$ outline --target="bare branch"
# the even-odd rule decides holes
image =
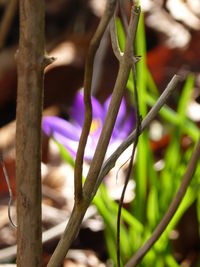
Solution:
[[[200,155],[200,139],[199,139],[198,143],[192,155],[181,183],[178,191],[171,203],[168,209],[163,218],[158,225],[154,231],[151,236],[146,242],[136,253],[128,262],[125,266],[126,267],[134,267],[138,264],[159,238],[162,234],[173,217],[179,206],[184,196],[192,178],[196,169],[197,165]]]
[[[97,50],[99,46],[100,42],[110,20],[113,15],[116,5],[117,0],[108,0],[105,11],[102,17],[99,25],[90,43],[90,44],[86,61],[85,69],[84,82],[84,98],[85,112],[84,123],[80,139],[76,158],[75,163],[74,179],[75,195],[75,204],[79,203],[82,199],[82,169],[84,152],[91,125],[92,119],[91,91],[94,58]]]
[[[129,164],[127,174],[126,174],[124,186],[122,192],[120,199],[118,208],[117,223],[117,261],[118,267],[120,267],[120,227],[121,215],[121,211],[123,204],[124,199],[127,186],[129,181],[133,166],[133,161],[140,134],[140,128],[141,124],[140,117],[138,99],[137,87],[136,76],[135,66],[136,62],[135,61],[134,54],[132,54],[132,70],[133,80],[134,94],[135,100],[136,128],[136,137],[134,143],[130,161]],[[123,8],[123,5],[120,0],[120,8],[122,13],[125,26],[126,30],[127,35],[128,33],[128,24],[127,20],[126,15]],[[140,7],[138,11],[140,15]]]
[[[132,15],[130,21],[129,30],[129,34],[127,38],[125,50],[122,60],[121,60],[116,82],[114,88],[109,108],[106,117],[100,137],[97,146],[88,174],[85,181],[84,190],[84,196],[86,200],[90,202],[93,197],[92,194],[101,168],[109,142],[121,102],[129,75],[132,64],[133,44],[136,32],[139,16],[139,10],[132,8]]]

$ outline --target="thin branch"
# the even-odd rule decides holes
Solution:
[[[8,34],[14,17],[16,12],[17,6],[18,1],[16,0],[10,0],[6,7],[6,9],[4,13],[0,27],[0,50],[2,49],[4,45]]]
[[[120,230],[121,212],[125,195],[126,190],[131,173],[132,172],[133,162],[134,157],[137,145],[139,136],[139,129],[140,128],[136,127],[137,134],[136,135],[135,143],[134,143],[132,152],[131,157],[128,168],[127,174],[126,174],[124,186],[122,192],[120,199],[118,208],[117,223],[117,261],[118,267],[120,267]]]
[[[129,75],[130,69],[132,65],[132,59],[130,55],[132,55],[133,49],[132,45],[135,37],[137,27],[138,15],[137,10],[133,9],[129,28],[130,34],[127,39],[125,51],[123,59],[120,63],[119,71],[113,92],[112,97],[109,108],[99,140],[91,166],[87,176],[83,190],[83,197],[82,201],[78,201],[75,205],[68,224],[64,233],[61,239],[48,264],[48,267],[59,267],[61,264],[72,242],[77,234],[84,215],[93,197],[93,193],[94,187],[104,159],[107,148],[114,125],[123,95]]]
[[[14,228],[17,228],[17,225],[13,222],[11,214],[11,207],[13,199],[13,195],[9,180],[9,179],[6,169],[4,162],[2,153],[0,151],[0,160],[3,170],[3,171],[6,181],[8,187],[9,195],[8,211],[8,217],[11,224]]]
[[[171,203],[168,209],[163,218],[158,225],[154,231],[151,236],[146,242],[136,253],[128,262],[125,266],[126,267],[134,267],[138,264],[151,248],[159,238],[162,234],[173,217],[179,206],[186,192],[192,178],[195,172],[200,155],[200,138],[198,142],[198,143],[192,155],[181,183],[177,193]]]
[[[86,200],[90,202],[93,197],[94,188],[101,168],[109,142],[121,102],[129,75],[132,64],[133,46],[134,41],[139,17],[139,10],[133,7],[131,11],[131,17],[129,25],[129,35],[127,36],[126,45],[123,57],[121,61],[120,60],[120,65],[117,77],[109,107],[103,127],[95,152],[85,183],[84,188],[84,196]]]
[[[126,174],[124,186],[122,192],[120,199],[118,208],[117,223],[117,263],[118,267],[120,267],[120,230],[121,212],[122,208],[126,190],[130,177],[132,171],[133,165],[133,161],[135,153],[139,138],[140,132],[140,127],[141,125],[139,108],[138,97],[137,87],[136,76],[135,64],[134,53],[132,56],[132,72],[133,78],[134,94],[135,100],[136,128],[136,136],[132,152],[131,157],[128,168],[127,174]],[[127,24],[128,26],[126,15],[123,8],[123,5],[120,1],[120,7],[123,14],[124,21],[127,34],[129,34]],[[140,13],[140,8],[139,10],[139,15]]]
[[[90,43],[85,67],[84,84],[84,98],[85,112],[84,123],[80,139],[75,162],[74,178],[75,198],[75,204],[78,204],[82,199],[82,174],[83,160],[85,148],[91,125],[92,119],[92,115],[91,92],[91,88],[93,72],[93,67],[94,59],[96,52],[98,48],[103,35],[115,10],[117,0],[108,0],[105,11],[102,17],[99,25]]]
[[[136,135],[136,130],[134,130],[126,139],[105,162],[103,165],[93,192],[93,195],[95,195],[101,183],[104,178],[113,167],[114,167],[117,160],[124,151],[135,141]],[[147,128],[152,121],[157,115],[159,111],[166,102],[168,98],[174,90],[180,80],[180,76],[176,75],[174,75],[167,87],[163,92],[154,105],[143,120],[141,124],[141,130],[140,128],[141,133]]]

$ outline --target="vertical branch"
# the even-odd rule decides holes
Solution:
[[[41,267],[42,248],[41,241],[41,172],[40,168],[41,160],[41,121],[43,101],[43,77],[44,67],[47,63],[47,59],[44,58],[44,27],[45,5],[44,0],[19,0],[20,16],[20,28],[19,49],[16,56],[17,60],[18,82],[17,105],[17,119],[16,136],[16,152],[17,206],[17,242],[18,246],[17,251],[17,265],[21,267]]]
[[[85,66],[84,83],[84,97],[85,113],[83,129],[81,135],[80,139],[76,158],[75,163],[74,177],[75,199],[75,203],[77,204],[81,201],[82,197],[82,169],[84,152],[88,137],[92,120],[92,116],[91,93],[91,88],[93,72],[93,68],[94,58],[98,48],[103,35],[115,10],[117,0],[108,0],[107,3],[106,8],[99,25],[90,43],[89,47]]]
[[[100,170],[102,166],[105,155],[109,142],[115,122],[126,85],[129,75],[132,64],[133,52],[133,44],[136,33],[139,16],[139,9],[132,7],[131,13],[131,17],[129,25],[129,33],[130,33],[127,37],[126,45],[125,50],[123,56],[120,60],[120,65],[117,77],[109,107],[102,130],[89,171],[85,182],[84,189],[84,196],[87,201],[88,198],[88,201],[92,199],[94,195],[93,194]]]
[[[125,179],[125,181],[121,196],[119,203],[117,218],[117,263],[118,267],[120,267],[120,230],[121,212],[125,195],[126,190],[131,174],[133,166],[133,162],[135,153],[139,138],[140,132],[140,127],[141,125],[139,108],[138,97],[137,87],[136,76],[136,72],[135,63],[136,63],[138,59],[134,57],[134,52],[132,55],[132,70],[133,80],[134,94],[135,100],[136,128],[136,136],[129,164],[127,173]],[[122,14],[123,20],[125,27],[125,31],[127,35],[130,34],[128,30],[128,23],[126,15],[122,1],[118,1],[120,2],[120,9]],[[140,7],[139,9],[139,15],[140,13]]]

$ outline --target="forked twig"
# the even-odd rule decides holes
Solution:
[[[75,203],[71,216],[64,233],[55,250],[48,264],[48,267],[55,267],[60,266],[72,242],[77,234],[84,215],[93,198],[93,194],[97,179],[102,166],[105,155],[110,139],[117,115],[127,82],[132,64],[133,47],[132,46],[135,36],[137,28],[138,14],[137,10],[132,9],[132,14],[130,22],[130,34],[127,39],[123,58],[120,62],[119,70],[113,92],[108,111],[98,143],[95,152],[83,189],[82,200],[78,197]],[[110,2],[114,3],[114,0]],[[82,163],[80,167],[81,169]]]
[[[4,162],[2,153],[0,151],[0,160],[2,167],[3,171],[6,181],[8,187],[9,195],[8,210],[8,217],[11,224],[14,228],[17,228],[17,225],[13,222],[11,214],[11,207],[13,199],[13,195],[9,180],[9,179],[6,169]]]
[[[126,267],[134,267],[138,264],[159,238],[162,234],[171,220],[178,208],[184,196],[192,178],[196,169],[197,165],[200,155],[200,138],[198,142],[198,143],[192,155],[184,175],[182,181],[178,190],[167,211],[162,219],[153,232],[151,236],[145,243],[128,262],[125,266]]]
[[[137,28],[137,24],[139,17],[139,10],[133,6],[131,12],[131,17],[129,25],[129,30],[130,34],[127,37],[126,44],[123,56],[120,61],[118,74],[117,77],[112,96],[107,114],[105,120],[101,134],[98,142],[92,162],[85,182],[83,190],[85,199],[90,202],[93,198],[93,194],[102,165],[109,142],[120,105],[124,92],[129,75],[132,64],[133,54],[133,44],[135,37]]]
[[[78,204],[82,199],[82,172],[84,152],[92,121],[92,114],[91,93],[91,89],[93,72],[93,68],[94,58],[97,50],[99,46],[100,42],[110,20],[113,15],[116,5],[117,0],[108,0],[105,11],[102,17],[99,25],[90,43],[89,47],[85,66],[84,83],[84,101],[85,111],[84,122],[82,131],[77,152],[75,163],[74,177],[75,199],[75,204]]]

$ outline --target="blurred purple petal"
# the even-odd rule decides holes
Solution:
[[[113,138],[116,139],[121,139],[121,140],[125,139],[128,135],[133,129],[135,124],[135,120],[134,111],[132,111],[128,116],[124,117],[124,119],[120,126],[115,125],[113,132]]]
[[[83,96],[83,92],[78,92],[75,97],[71,108],[71,118],[82,127],[83,126],[84,118],[84,111],[85,113],[84,105]]]
[[[93,119],[97,119],[96,118],[103,120],[101,121],[104,121],[104,111],[103,107],[98,100],[93,97],[92,98],[93,115]]]
[[[71,155],[75,158],[77,151],[79,139],[80,137],[84,119],[84,107],[83,92],[78,92],[74,100],[71,110],[71,122],[62,119],[57,117],[44,117],[43,122],[43,130],[48,136],[52,135],[58,142],[64,145]],[[93,110],[93,118],[85,150],[84,159],[91,161],[93,157],[95,149],[97,145],[103,124],[107,113],[111,98],[111,95],[105,102],[103,106],[93,97],[91,98]],[[132,130],[135,123],[134,115],[134,111],[132,110],[131,114],[127,115],[126,108],[126,104],[124,98],[123,99],[119,111],[116,122],[110,141],[109,146],[114,147],[120,143],[123,139],[127,137],[131,130]]]
[[[72,140],[79,141],[80,136],[81,132],[81,128],[80,127],[76,127],[72,124],[65,120],[58,117],[52,116],[45,116],[43,120],[43,131],[44,131],[46,135],[50,136],[51,135],[55,136],[55,133],[57,133],[64,136],[69,138]]]
[[[85,110],[84,105],[84,99],[83,92],[78,92],[75,97],[72,105],[71,112],[71,116],[72,120],[79,124],[82,128],[83,125],[84,119],[84,114]],[[93,118],[103,118],[103,109],[100,103],[93,97],[91,97],[93,112]]]

